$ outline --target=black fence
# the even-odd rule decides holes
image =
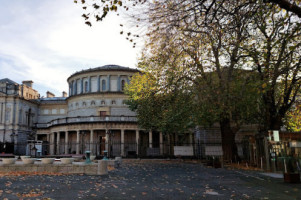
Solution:
[[[8,154],[13,154],[14,152],[14,143],[4,142],[6,143],[0,142],[0,153],[5,154],[3,153]]]
[[[113,157],[120,156],[130,158],[172,158],[176,157],[189,158],[205,159],[213,156],[217,157],[223,155],[222,147],[221,143],[204,143],[200,142],[196,143],[141,143],[132,142],[122,143],[113,141],[109,143],[103,142],[82,142],[78,143],[70,142],[68,144],[64,143],[58,143],[41,142],[32,141],[25,143],[15,143],[17,144],[10,143],[0,144],[0,151],[6,153],[11,153],[17,155],[45,156],[50,155],[80,154],[85,154],[86,151],[91,151],[91,155],[102,156],[106,150],[109,157]],[[239,152],[240,158],[250,160],[251,157],[250,152],[249,145],[246,146],[244,143],[238,143],[237,145]]]

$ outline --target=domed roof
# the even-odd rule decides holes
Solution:
[[[103,71],[122,71],[137,72],[141,72],[138,69],[126,67],[121,66],[117,65],[104,65],[99,67],[86,69],[76,72],[70,76],[67,80],[68,80],[72,77],[76,75],[78,75],[84,73],[90,72]]]

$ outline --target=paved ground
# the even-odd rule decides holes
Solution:
[[[187,163],[171,161],[145,161],[137,162],[125,161],[120,168],[110,172],[108,176],[68,175],[24,175],[16,174],[12,176],[4,176],[0,177],[0,199],[141,199],[145,200],[150,199],[241,199],[281,199],[286,200],[301,199],[301,184],[285,184],[282,179],[265,176],[260,172],[239,170],[217,169],[205,167],[198,163]]]

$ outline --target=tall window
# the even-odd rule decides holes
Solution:
[[[125,85],[125,80],[122,80],[121,83],[121,89],[123,92]]]
[[[104,80],[102,80],[102,91],[105,91],[106,89],[106,81]]]
[[[85,92],[88,92],[88,81],[85,81]]]

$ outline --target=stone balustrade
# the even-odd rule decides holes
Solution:
[[[105,117],[97,116],[80,116],[78,117],[70,117],[57,119],[53,120],[48,123],[38,123],[34,126],[37,128],[46,128],[57,125],[68,124],[76,123],[95,122],[137,122],[137,118],[134,116],[103,116]]]

